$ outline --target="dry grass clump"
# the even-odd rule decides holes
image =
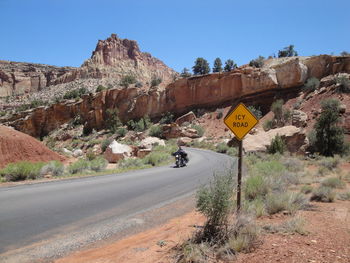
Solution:
[[[312,195],[310,199],[311,201],[328,202],[334,202],[336,194],[333,190],[332,188],[324,186],[320,186],[312,192]]]
[[[345,184],[344,182],[337,177],[330,177],[332,178],[328,178],[322,181],[321,185],[326,187],[335,188],[344,188]]]
[[[305,229],[305,221],[302,217],[298,216],[296,216],[292,218],[277,225],[265,225],[263,228],[266,232],[271,233],[295,234],[296,233],[302,235],[307,235],[308,233]]]

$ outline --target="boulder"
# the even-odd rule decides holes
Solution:
[[[73,155],[72,151],[69,150],[65,148],[63,148],[62,151],[65,155],[72,156]]]
[[[307,121],[308,117],[306,113],[302,111],[298,110],[293,110],[292,113],[292,125],[298,127],[305,127],[307,125]]]
[[[346,111],[346,105],[345,104],[341,104],[340,106],[339,104],[339,113],[344,114]]]
[[[272,140],[277,134],[282,137],[286,143],[288,151],[292,153],[297,153],[301,154],[305,152],[305,147],[308,143],[305,132],[299,128],[295,126],[285,126],[280,128],[272,129],[266,132],[261,130],[254,135],[248,134],[245,138],[243,144],[244,151],[247,153],[250,152],[265,152],[267,148],[271,143]]]
[[[152,148],[154,145],[158,145],[165,146],[165,141],[156,137],[147,137],[140,142],[140,147],[143,148],[148,149],[152,149]]]
[[[83,155],[83,151],[80,149],[76,149],[78,150],[74,150],[73,153],[73,157],[77,158],[78,157],[82,156]]]
[[[164,137],[166,139],[176,138],[181,137],[181,130],[180,126],[175,123],[171,123],[173,124],[166,124],[162,126],[162,137]]]
[[[180,146],[189,146],[193,140],[193,139],[186,137],[181,137],[177,140],[177,144]]]
[[[200,137],[197,130],[192,128],[187,128],[187,127],[183,129],[182,128],[180,135],[180,136],[185,137],[194,138],[198,138]]]
[[[175,123],[179,125],[180,127],[184,122],[188,122],[190,123],[196,119],[196,118],[195,114],[191,111],[186,114],[176,119]]]
[[[118,161],[127,157],[130,157],[133,151],[133,149],[129,146],[124,144],[118,143],[118,142],[114,140],[107,148],[105,152],[104,153],[104,158],[110,163],[117,163]]]
[[[151,153],[153,151],[150,149],[139,149],[137,152],[137,157],[139,158],[143,158],[147,155]]]

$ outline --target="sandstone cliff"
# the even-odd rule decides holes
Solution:
[[[105,40],[99,40],[95,50],[92,54],[91,58],[85,61],[82,66],[78,68],[66,67],[61,68],[52,66],[37,64],[0,61],[0,97],[23,94],[26,93],[35,92],[51,85],[56,85],[70,82],[81,79],[98,79],[113,78],[115,82],[127,75],[135,76],[136,80],[144,85],[150,84],[153,78],[161,78],[163,86],[170,83],[177,74],[174,70],[166,66],[163,62],[146,52],[141,52],[136,41],[118,38],[116,34],[113,34]]]
[[[107,119],[106,110],[112,108],[118,108],[120,117],[124,121],[135,118],[139,118],[147,114],[151,117],[156,117],[167,111],[180,114],[195,108],[220,106],[224,103],[231,103],[236,100],[249,98],[255,102],[260,97],[265,105],[268,99],[272,100],[276,93],[290,92],[296,96],[295,89],[299,87],[310,77],[322,77],[339,72],[350,72],[350,57],[338,57],[323,55],[315,57],[292,58],[267,61],[266,66],[261,69],[247,67],[239,68],[233,71],[225,73],[218,73],[178,80],[170,84],[164,89],[152,89],[145,91],[135,87],[124,89],[117,88],[90,95],[85,95],[79,102],[63,102],[47,107],[42,107],[15,115],[7,119],[0,119],[4,123],[33,136],[44,136],[61,125],[73,119],[76,115],[80,115],[90,128],[101,129]],[[266,98],[264,94],[269,94]]]

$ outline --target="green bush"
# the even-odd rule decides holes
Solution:
[[[322,181],[321,185],[325,187],[336,188],[344,188],[345,184],[345,183],[338,178],[336,177],[331,177],[333,178],[328,178]]]
[[[346,201],[346,200],[350,200],[350,191],[349,191],[347,192],[346,192],[338,194],[338,198],[341,200]]]
[[[274,118],[277,122],[278,126],[279,125],[282,123],[283,117],[283,104],[285,102],[281,99],[274,101],[271,106],[270,109],[274,114]]]
[[[62,176],[64,172],[64,167],[62,163],[58,161],[52,161],[42,167],[40,171],[41,176],[48,175],[46,174],[51,174],[51,175],[56,177],[57,176]]]
[[[335,199],[336,194],[335,193],[330,187],[321,186],[314,190],[310,199],[312,201],[329,202],[333,202]]]
[[[85,88],[81,88],[77,89],[69,91],[66,92],[63,97],[65,99],[74,99],[79,98],[83,95],[88,93],[88,90]]]
[[[298,54],[294,49],[294,45],[289,45],[289,46],[284,48],[283,50],[279,50],[278,52],[278,56],[279,58],[284,57],[289,57],[298,56]]]
[[[162,127],[158,125],[155,125],[151,126],[151,127],[149,131],[149,135],[152,136],[160,138],[162,137]]]
[[[265,197],[267,194],[269,190],[268,185],[264,179],[261,175],[257,175],[253,176],[249,176],[244,185],[244,189],[243,191],[247,200],[253,200]]]
[[[119,116],[119,112],[117,108],[113,108],[115,109],[108,109],[106,110],[107,118],[105,124],[106,129],[107,129],[113,133],[116,133],[118,128],[122,125],[122,121],[121,123]]]
[[[118,164],[118,167],[125,169],[134,168],[140,168],[145,166],[144,161],[142,159],[136,158],[127,158],[129,159],[125,159],[121,160]]]
[[[162,117],[159,122],[161,124],[169,124],[173,122],[174,120],[174,115],[172,113],[168,112],[166,112],[166,113],[162,115]]]
[[[303,185],[300,190],[300,192],[304,194],[308,194],[312,192],[313,191],[313,187],[309,185]]]
[[[350,93],[350,80],[345,76],[340,76],[336,77],[336,82],[338,85],[338,91],[341,92],[346,93]]]
[[[275,214],[282,211],[287,210],[288,210],[289,206],[289,194],[285,193],[271,193],[266,196],[266,202],[265,200],[266,209],[267,213],[271,215],[271,214]]]
[[[229,149],[230,148],[226,143],[222,142],[220,144],[219,142],[216,146],[216,152],[221,153],[227,153],[227,152]]]
[[[160,78],[153,78],[151,81],[151,87],[155,87],[159,85],[162,81],[162,79]]]
[[[331,171],[338,167],[339,163],[340,165],[340,160],[338,156],[333,156],[335,157],[325,157],[319,160],[318,163],[320,166],[325,168]]]
[[[263,67],[265,58],[263,56],[259,56],[259,57],[250,61],[249,65],[253,67],[259,68]]]
[[[191,128],[195,129],[200,137],[202,137],[204,134],[204,128],[202,126],[198,125],[191,125]]]
[[[137,81],[135,77],[136,76],[129,75],[127,75],[123,77],[122,78],[120,82],[120,85],[126,88],[128,88],[129,85],[132,84],[136,83]]]
[[[0,171],[0,175],[5,178],[6,181],[17,181],[29,179],[35,179],[40,177],[41,176],[40,172],[45,163],[40,162],[38,163],[33,163],[25,161],[14,163],[9,164],[4,168]]]
[[[308,79],[303,88],[304,91],[308,93],[312,92],[319,88],[320,82],[317,78],[313,77],[312,77]]]
[[[262,117],[262,112],[259,107],[252,106],[248,106],[248,108],[253,114],[257,119],[261,119]]]
[[[234,208],[233,195],[234,182],[233,179],[233,171],[228,171],[223,175],[214,174],[214,178],[210,182],[208,186],[202,186],[197,192],[197,198],[196,207],[199,212],[206,216],[207,219],[205,231],[214,238],[222,229],[227,223],[228,218]]]
[[[70,174],[74,174],[81,173],[90,169],[90,165],[89,161],[83,159],[79,159],[79,160],[73,163],[68,166],[68,171]]]
[[[98,157],[90,161],[90,167],[89,167],[92,171],[97,172],[105,170],[108,164],[107,160],[106,160],[102,157]]]
[[[263,127],[264,131],[270,131],[268,130],[272,129],[273,125],[273,121],[271,120],[265,120],[264,124],[263,122]]]
[[[106,90],[107,90],[107,88],[101,85],[100,85],[96,88],[96,92],[100,92]]]
[[[266,214],[266,210],[264,201],[261,199],[255,199],[251,201],[246,201],[244,204],[244,208],[246,212],[252,214],[256,217],[258,218]]]
[[[144,131],[150,127],[152,123],[151,122],[148,116],[146,115],[145,117],[141,118],[138,120],[129,120],[127,123],[128,128],[135,131],[140,132]]]
[[[267,147],[267,149],[268,153],[273,154],[278,153],[283,154],[286,149],[286,145],[282,137],[277,134],[272,140],[270,146]]]
[[[153,166],[156,166],[162,163],[168,159],[170,158],[169,154],[162,152],[153,151],[144,158],[144,162],[145,164],[149,164]]]

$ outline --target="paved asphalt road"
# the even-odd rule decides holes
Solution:
[[[91,177],[10,187],[0,187],[0,257],[8,251],[19,251],[23,247],[29,247],[33,244],[38,243],[56,236],[68,236],[72,233],[83,230],[89,232],[89,226],[107,225],[107,219],[122,219],[166,203],[194,192],[202,184],[208,182],[214,171],[220,171],[232,165],[232,159],[228,156],[204,150],[194,149],[187,149],[190,159],[188,166],[183,168],[175,168],[167,166],[130,172],[121,174]]]

